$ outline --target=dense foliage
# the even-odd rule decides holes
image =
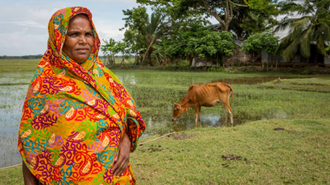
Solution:
[[[312,45],[316,45],[317,51],[323,54],[321,55],[327,56],[326,50],[327,44],[330,38],[330,0],[306,0],[302,3],[297,0],[289,0],[282,3],[281,6],[282,14],[285,14],[285,17],[281,20],[276,29],[277,30],[281,30],[289,28],[289,34],[282,40],[280,44],[280,48],[283,49],[283,58],[286,60],[290,60],[298,51],[303,56],[307,58],[311,56]]]
[[[285,1],[271,0],[224,0],[222,1],[210,0],[136,0],[140,5],[131,9],[123,10],[125,25],[120,29],[125,29],[124,39],[121,41],[108,40],[102,48],[102,50],[111,62],[114,55],[120,53],[124,56],[127,55],[135,55],[135,65],[166,65],[170,63],[176,63],[182,60],[187,60],[191,62],[194,57],[204,58],[207,56],[216,56],[217,58],[232,55],[234,49],[236,49],[235,40],[240,40],[245,42],[242,46],[244,52],[261,52],[262,49],[269,53],[281,56],[286,60],[290,60],[297,52],[307,58],[311,56],[311,52],[319,52],[326,56],[330,50],[327,44],[330,38],[329,15],[330,0],[306,0],[301,4],[302,1],[294,0]],[[274,32],[289,28],[289,34],[282,39],[278,45],[279,38],[274,37]],[[151,7],[152,12],[149,16],[146,6]],[[211,24],[210,19],[216,20],[217,24]],[[312,51],[315,47],[317,51]]]
[[[278,46],[278,37],[273,36],[270,32],[265,32],[263,33],[259,33],[252,35],[241,45],[242,47],[242,51],[247,52],[260,52],[264,49],[266,52],[274,54]]]

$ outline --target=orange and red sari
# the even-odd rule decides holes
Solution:
[[[135,177],[129,164],[123,176],[114,178],[111,168],[115,159],[119,142],[125,131],[128,135],[132,143],[131,152],[136,148],[138,139],[146,128],[133,99],[115,75],[101,63],[98,57],[100,42],[92,20],[92,16],[89,10],[83,7],[70,7],[56,11],[50,20],[48,27],[49,33],[48,48],[40,62],[30,84],[24,104],[22,117],[19,131],[18,148],[24,162],[34,176],[43,184],[98,184],[135,184]],[[81,13],[87,14],[93,29],[95,41],[91,55],[85,62],[80,65],[70,59],[62,50],[63,45],[70,18]]]

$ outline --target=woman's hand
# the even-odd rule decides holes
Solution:
[[[114,176],[122,176],[126,169],[127,169],[129,161],[130,150],[131,142],[126,132],[125,131],[123,138],[120,142],[118,146],[118,150],[117,157],[115,160],[115,164],[112,169]]]

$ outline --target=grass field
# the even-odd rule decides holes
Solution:
[[[31,71],[35,71],[38,64],[39,64],[40,60],[41,59],[0,59],[0,72],[18,72]],[[126,60],[126,65],[131,65],[134,63],[134,59],[130,58],[131,59]],[[118,64],[119,64],[122,62],[122,58],[116,57],[115,59],[115,63]],[[107,62],[105,59],[101,58],[100,61],[106,64]]]
[[[37,66],[39,63],[40,59],[1,59],[0,62],[0,72],[16,72],[31,71],[35,71]]]
[[[330,119],[316,120],[295,119],[291,120],[275,119],[273,120],[250,122],[233,128],[229,127],[217,128],[201,128],[189,131],[182,132],[141,145],[136,152],[131,155],[132,165],[140,185],[157,184],[261,184],[330,184],[330,158],[328,154],[330,150],[329,144],[330,140]],[[229,160],[223,157],[227,155],[235,155],[237,159]],[[154,137],[141,140],[141,143],[146,142]],[[276,128],[282,128],[285,130],[273,130]]]
[[[171,135],[154,140],[157,136],[152,136],[141,140],[140,143],[145,143],[136,150],[131,156],[131,161],[133,169],[137,178],[137,184],[144,185],[164,184],[162,185],[191,184],[261,184],[330,184],[330,158],[328,154],[330,151],[330,119],[318,119],[314,120],[298,119],[288,120],[278,119],[270,120],[251,122],[236,127],[208,128],[198,128],[193,130],[176,133]],[[5,169],[0,169],[0,184],[12,185],[23,184],[21,165]],[[223,157],[225,155],[233,155],[237,159],[229,160]],[[285,130],[273,130],[276,128],[282,128]]]
[[[136,151],[131,154],[131,163],[139,184],[143,185],[154,184],[330,184],[330,162],[329,157],[330,147],[330,75],[299,75],[279,73],[186,72],[144,70],[123,70],[113,69],[114,73],[118,76],[137,103],[142,116],[146,122],[147,126],[144,137],[139,141],[144,145],[138,147]],[[235,127],[228,127],[223,125],[224,107],[202,108],[202,121],[196,129],[194,125],[194,112],[191,108],[175,122],[171,121],[173,103],[181,100],[187,92],[189,85],[207,83],[216,81],[223,81],[228,83],[234,88],[234,100],[232,105]],[[34,63],[34,70],[31,66],[34,60],[27,60],[28,64],[18,73],[0,71],[0,84],[1,90],[0,109],[2,118],[20,109],[18,100],[25,95],[12,93],[16,86],[16,91],[28,83],[38,62]],[[12,185],[23,184],[21,166],[0,169],[0,184]],[[4,128],[10,127],[11,117],[0,131],[0,136]],[[234,155],[234,160],[228,160],[222,155]],[[14,69],[15,63],[8,62],[8,69]],[[7,65],[0,60],[3,70]],[[165,134],[174,132],[174,134],[159,138]],[[211,121],[215,116],[216,122]]]

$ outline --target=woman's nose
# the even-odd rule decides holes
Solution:
[[[83,35],[79,37],[79,43],[83,44],[87,43],[87,39],[86,36]]]

